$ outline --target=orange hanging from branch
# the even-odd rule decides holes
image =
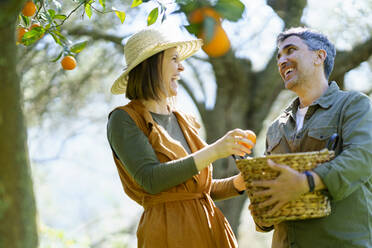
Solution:
[[[188,17],[190,23],[193,24],[198,24],[203,22],[206,17],[210,17],[214,19],[217,23],[220,23],[221,21],[221,17],[219,13],[214,9],[211,7],[201,7],[203,8],[194,9],[196,10],[192,11]]]
[[[23,27],[18,27],[17,30],[17,42],[22,43],[22,39],[25,33],[28,32],[28,29]]]
[[[26,16],[30,17],[34,15],[37,9],[36,5],[31,1],[27,1],[24,7],[23,8],[22,13],[25,17]]]
[[[213,30],[213,34],[211,38],[207,39],[206,35],[206,31],[203,26],[197,35],[197,36],[203,40],[204,44],[201,48],[211,57],[218,57],[223,55],[227,53],[231,46],[230,42],[227,35],[225,31],[221,25],[221,16],[216,10],[211,7],[203,7],[194,10],[188,15],[188,19],[191,24],[202,24],[205,20],[205,18],[209,17],[215,19],[215,24]]]
[[[209,55],[211,57],[218,57],[223,55],[227,53],[230,49],[231,45],[227,35],[225,31],[222,27],[221,24],[217,24],[214,26],[213,35],[209,42],[208,40],[207,42],[206,36],[204,31],[201,33],[200,38],[202,38],[204,42],[203,46],[202,47],[203,51]]]
[[[76,62],[75,58],[71,56],[65,56],[61,61],[62,68],[65,70],[73,70],[75,68],[77,63]]]

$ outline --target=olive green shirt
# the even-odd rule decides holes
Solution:
[[[113,111],[109,118],[107,129],[107,134],[110,145],[115,154],[123,164],[125,168],[135,180],[140,185],[150,194],[156,194],[182,183],[189,179],[194,175],[198,173],[193,157],[188,157],[164,163],[160,163],[150,143],[145,135],[137,126],[126,111],[118,109]],[[166,115],[150,113],[155,122],[163,128],[164,128],[171,138],[179,142],[190,155],[190,149],[176,118],[175,114]],[[214,179],[212,183],[211,196],[213,200],[221,200],[236,196],[239,194],[233,185],[233,178],[228,178],[224,179]]]
[[[332,161],[319,165],[314,171],[320,176],[327,188],[331,201],[331,215],[323,218],[283,222],[274,226],[273,247],[277,248],[292,247],[310,248],[321,247],[372,247],[372,110],[370,98],[358,92],[349,92],[341,91],[335,82],[332,82],[324,94],[310,105],[305,117],[302,129],[296,132],[296,114],[299,104],[299,98],[295,99],[285,111],[272,123],[267,132],[266,147],[266,154],[273,154],[316,151],[325,148],[331,135],[337,133],[340,137],[335,150],[337,155]]]

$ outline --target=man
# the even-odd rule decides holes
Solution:
[[[300,173],[284,165],[277,164],[269,160],[268,166],[281,173],[276,179],[271,181],[257,181],[252,183],[253,186],[262,186],[268,189],[254,193],[253,197],[264,196],[271,196],[268,200],[260,204],[259,207],[274,206],[269,212],[274,213],[286,203],[297,198],[302,194],[316,190],[327,190],[331,201],[331,215],[322,218],[293,221],[286,221],[279,223],[257,223],[258,228],[264,231],[274,230],[272,247],[278,248],[287,247],[315,248],[322,247],[372,247],[372,106],[368,97],[358,92],[349,92],[341,91],[335,82],[327,82],[333,68],[335,53],[335,48],[324,35],[304,28],[292,28],[280,34],[277,39],[278,52],[277,57],[278,68],[286,88],[296,93],[298,97],[288,107],[270,126],[267,133],[266,146],[266,154],[274,154],[316,151],[324,148],[332,135],[336,133],[339,138],[335,150],[336,156],[332,161],[321,164],[313,170],[305,173]]]

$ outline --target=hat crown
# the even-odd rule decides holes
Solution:
[[[165,34],[160,31],[156,29],[145,29],[135,34],[128,39],[127,43],[124,47],[124,53],[127,66],[130,66],[132,61],[135,61],[136,58],[141,57],[143,53],[144,53],[151,48],[159,44],[163,44],[171,42],[166,36]]]
[[[174,35],[168,37],[169,30],[154,28],[148,28],[140,31],[129,38],[124,47],[124,54],[126,62],[126,67],[118,79],[116,79],[111,89],[112,94],[120,94],[125,93],[126,88],[130,71],[142,62],[155,54],[170,48],[176,47],[178,51],[179,61],[181,61],[187,58],[199,50],[202,45],[202,40],[198,39],[188,40],[183,39],[181,40],[176,40]]]

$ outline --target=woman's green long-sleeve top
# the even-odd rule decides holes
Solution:
[[[151,194],[156,194],[182,183],[198,173],[193,157],[190,156],[176,160],[164,163],[160,163],[152,147],[144,133],[138,128],[127,112],[117,109],[110,116],[107,128],[107,133],[109,142],[115,154],[120,160],[124,164],[125,168],[138,184],[142,186],[144,190]],[[190,154],[190,149],[179,126],[176,116],[174,114],[166,115],[151,113],[155,122],[167,131],[171,138],[180,142],[187,152]],[[238,193],[233,185],[233,178],[227,178],[225,179],[214,179],[211,191],[211,197],[215,200],[220,200],[229,198],[238,195]]]

